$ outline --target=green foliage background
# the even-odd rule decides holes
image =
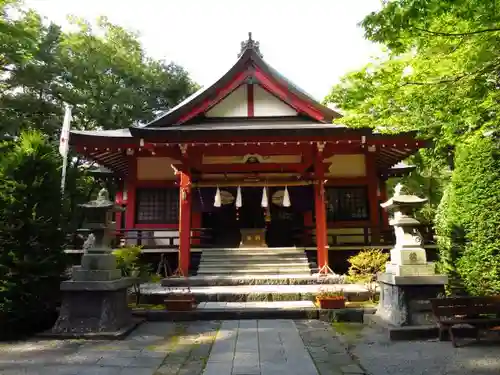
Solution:
[[[353,126],[368,126],[385,133],[415,130],[420,137],[433,141],[433,146],[409,159],[417,168],[404,182],[411,191],[419,195],[429,197],[429,204],[420,213],[420,220],[435,223],[441,259],[439,269],[450,276],[450,292],[466,291],[473,294],[499,293],[500,271],[498,257],[500,251],[498,213],[500,209],[500,191],[498,169],[498,145],[500,141],[499,113],[500,22],[500,7],[497,1],[467,0],[396,0],[383,3],[381,9],[366,16],[361,23],[367,38],[381,46],[381,53],[363,68],[345,75],[332,89],[325,102],[335,104],[346,116],[338,121]]]
[[[3,334],[18,330],[27,329],[55,311],[55,307],[58,302],[58,289],[67,265],[63,248],[65,237],[61,226],[64,216],[60,196],[60,176],[59,171],[60,159],[43,135],[38,132],[23,133],[19,140],[11,146],[9,151],[4,153],[0,161],[0,330]]]
[[[24,8],[19,0],[0,0],[0,141],[4,140],[0,148],[0,332],[49,328],[40,322],[53,312],[59,298],[59,283],[66,267],[63,251],[67,239],[66,235],[80,226],[83,219],[77,205],[89,200],[97,189],[96,182],[86,171],[93,166],[91,162],[71,152],[68,156],[65,196],[61,197],[60,186],[62,160],[57,151],[64,113],[64,102],[73,106],[72,129],[109,129],[126,128],[134,123],[150,121],[160,113],[169,109],[195,91],[197,87],[183,68],[175,63],[152,59],[146,54],[135,33],[113,24],[105,18],[98,19],[94,28],[85,20],[73,18],[71,31],[63,31],[60,26],[48,21],[32,10]]]

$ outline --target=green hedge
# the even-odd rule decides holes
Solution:
[[[66,258],[63,251],[64,236],[61,230],[62,212],[60,185],[60,170],[61,160],[52,146],[38,133],[25,133],[2,156],[0,163],[0,331],[3,335],[8,332],[13,333],[39,329],[38,325],[48,325],[46,318],[53,319],[56,306],[59,301],[59,285],[66,266]]]
[[[438,244],[441,256],[440,266],[442,270],[450,275],[451,286],[457,288],[462,283],[468,293],[475,295],[500,294],[500,151],[498,139],[475,135],[457,148],[454,172],[449,186],[439,208],[436,218],[436,229],[439,240]]]

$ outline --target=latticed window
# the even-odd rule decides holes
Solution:
[[[344,221],[369,220],[369,214],[368,191],[366,186],[362,186],[360,187],[329,187],[325,188],[325,194],[327,202],[326,208],[328,221]]]
[[[179,192],[178,188],[142,188],[136,190],[136,216],[138,224],[173,224],[178,223],[179,215]]]

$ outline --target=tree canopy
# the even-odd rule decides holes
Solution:
[[[423,150],[411,159],[417,166],[416,173],[405,179],[412,191],[430,197],[431,206],[427,216],[432,219],[438,206],[435,222],[441,259],[441,270],[451,277],[451,288],[464,288],[472,294],[498,293],[500,282],[498,215],[493,214],[500,211],[500,187],[498,181],[500,130],[498,119],[500,111],[499,91],[500,85],[500,10],[495,1],[473,0],[395,0],[385,2],[382,9],[365,17],[361,24],[368,39],[381,45],[384,53],[360,70],[349,73],[333,88],[325,101],[336,104],[346,115],[340,121],[352,126],[371,126],[382,132],[396,132],[416,130],[420,136],[433,141],[433,147]]]
[[[498,89],[499,81],[498,74],[500,51],[500,29],[497,25],[500,15],[494,1],[468,0],[447,1],[443,0],[400,0],[387,2],[381,11],[370,14],[362,22],[367,38],[384,46],[385,54],[362,69],[346,75],[338,85],[334,86],[326,101],[336,103],[348,116],[341,120],[355,126],[364,125],[379,127],[387,131],[418,130],[422,136],[433,139],[437,150],[445,154],[465,136],[476,131],[494,131],[498,129],[497,115],[499,110]]]
[[[0,107],[2,111],[2,122],[0,126],[0,134],[16,135],[23,129],[39,129],[50,136],[57,135],[62,123],[63,101],[73,105],[73,128],[88,129],[110,129],[130,126],[133,122],[150,120],[159,112],[166,111],[198,88],[183,68],[176,64],[153,59],[147,56],[136,34],[111,23],[105,18],[99,19],[95,30],[86,20],[72,19],[72,31],[63,31],[57,24],[49,23],[34,11],[21,8],[17,0],[0,0]]]

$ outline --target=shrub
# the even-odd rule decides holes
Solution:
[[[451,239],[452,245],[459,249],[456,265],[465,287],[470,294],[479,295],[500,294],[500,151],[498,139],[476,135],[458,147],[455,163],[455,169],[452,179],[452,188],[453,194],[448,215],[455,228]]]
[[[370,298],[373,300],[375,296],[376,285],[375,284],[377,274],[384,271],[385,266],[389,258],[389,254],[383,252],[377,249],[365,249],[348,259],[350,266],[348,272],[348,278],[351,282],[364,284],[370,294]]]
[[[28,331],[47,327],[34,327],[38,321],[54,314],[60,296],[59,289],[67,263],[67,259],[63,251],[65,236],[61,229],[62,213],[60,186],[60,159],[53,148],[39,132],[23,133],[2,156],[0,163],[0,321],[2,333]]]
[[[454,194],[453,184],[451,182],[445,190],[442,198],[436,212],[435,223],[435,230],[437,237],[437,242],[439,254],[439,260],[437,264],[437,269],[439,273],[447,275],[449,279],[447,290],[447,294],[463,294],[463,283],[457,269],[457,264],[463,252],[465,244],[463,239],[464,235],[459,223],[455,220],[456,214],[453,214],[455,208],[456,200]]]
[[[134,277],[134,282],[133,287],[136,298],[136,305],[140,304],[141,292],[140,285],[141,283],[149,280],[149,267],[140,261],[141,249],[143,248],[139,246],[128,245],[124,247],[113,251],[114,254],[117,261],[117,266],[121,271],[123,277]]]
[[[127,277],[134,276],[141,271],[141,265],[139,261],[139,258],[141,254],[141,247],[139,246],[128,245],[124,247],[113,251],[117,262],[117,267],[122,271],[122,276]]]

